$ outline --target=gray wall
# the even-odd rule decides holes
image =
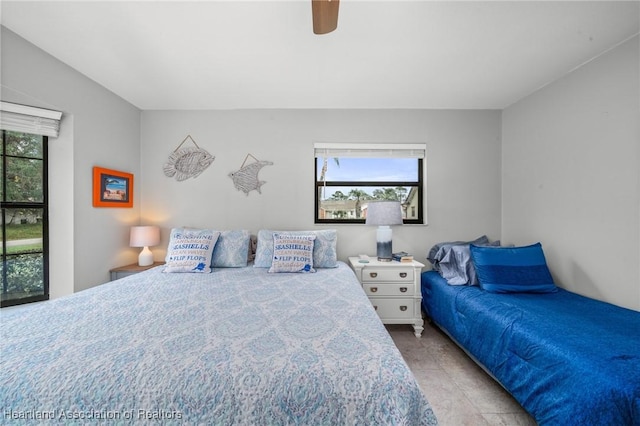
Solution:
[[[495,111],[413,110],[261,110],[212,111],[141,111],[2,27],[2,100],[61,110],[64,114],[60,137],[50,142],[51,250],[51,295],[55,297],[108,281],[108,268],[136,261],[137,250],[127,247],[129,225],[155,223],[163,227],[163,243],[154,249],[156,259],[163,259],[169,228],[176,226],[207,226],[223,229],[314,229],[313,218],[313,141],[335,142],[427,143],[427,226],[406,226],[394,228],[394,249],[411,251],[421,261],[429,247],[437,241],[473,238],[482,234],[514,244],[543,243],[553,274],[562,286],[581,293],[636,309],[640,309],[640,161],[638,36],[501,112]],[[91,170],[94,165],[135,173],[134,209],[96,209],[91,206]],[[161,165],[188,133],[217,159],[199,178],[179,183],[164,176]],[[263,193],[251,192],[248,197],[234,188],[227,174],[239,168],[247,153],[276,164],[262,169]],[[364,226],[336,225],[340,240],[338,257],[375,252],[375,230]]]
[[[639,42],[637,36],[503,111],[502,181],[502,239],[507,242],[525,244],[541,241],[552,272],[560,285],[576,292],[638,310],[640,305],[640,125]]]
[[[50,139],[49,148],[50,244],[50,293],[53,298],[91,287],[108,280],[108,269],[136,260],[128,246],[128,225],[138,224],[140,199],[134,199],[134,209],[98,209],[92,207],[92,167],[99,166],[134,173],[138,178],[140,166],[140,111],[130,104],[26,41],[2,26],[1,41],[1,67],[2,100],[63,111],[60,137]],[[134,194],[138,197],[140,185],[135,183]]]
[[[128,231],[131,224],[157,223],[162,226],[163,243],[154,249],[156,259],[162,260],[169,228],[183,225],[215,227],[221,229],[247,228],[254,232],[262,228],[313,229],[313,141],[378,142],[423,142],[427,144],[427,215],[430,226],[404,226],[394,230],[395,248],[413,252],[422,261],[428,249],[434,242],[451,238],[472,238],[485,233],[492,238],[500,238],[500,111],[318,110],[191,111],[141,111],[6,29],[2,28],[2,100],[56,109],[63,111],[61,135],[50,142],[51,254],[51,295],[57,297],[108,281],[108,269],[136,261],[137,250],[128,248]],[[95,165],[135,173],[134,209],[96,209],[91,204],[91,170]],[[179,183],[162,175],[162,167],[168,156],[188,133],[218,158],[199,178]],[[234,188],[227,174],[237,169],[248,153],[276,164],[262,170],[260,177],[267,182],[261,195],[253,191],[248,197]],[[360,253],[375,254],[375,230],[364,226],[339,225],[339,255],[341,259]]]
[[[486,233],[492,240],[500,237],[500,111],[398,110],[240,110],[235,111],[143,111],[141,132],[142,222],[161,225],[164,242],[154,250],[156,261],[163,258],[170,228],[182,226],[211,227],[218,229],[248,229],[254,233],[261,229],[321,229],[327,227],[314,225],[314,171],[313,142],[427,143],[427,210],[428,226],[409,225],[393,228],[393,249],[412,252],[417,260],[424,262],[428,250],[435,242],[451,239],[471,239]],[[162,167],[170,154],[189,133],[202,148],[216,156],[214,163],[198,177],[181,182],[164,176]],[[375,228],[359,225],[335,225],[339,235],[338,254],[340,259],[363,253],[375,255]],[[248,153],[262,160],[274,161],[274,165],[262,168],[258,178],[267,182],[262,188],[262,195],[254,191],[248,195],[236,190],[227,174],[238,169]]]

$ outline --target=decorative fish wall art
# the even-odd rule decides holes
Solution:
[[[189,178],[194,178],[200,175],[216,158],[205,150],[199,147],[189,134],[176,149],[171,153],[163,167],[164,173],[167,177],[174,177],[178,181],[183,181]],[[189,139],[196,147],[189,147],[181,148],[184,143]]]
[[[239,170],[228,174],[232,180],[237,190],[242,191],[248,196],[250,191],[255,190],[261,194],[261,186],[267,182],[258,180],[258,172],[265,166],[275,164],[270,161],[263,161],[259,160],[249,153],[247,155]],[[249,157],[253,158],[254,162],[246,164],[247,160]]]

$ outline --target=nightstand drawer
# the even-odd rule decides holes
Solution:
[[[370,300],[380,318],[385,319],[412,319],[414,316],[414,299],[409,298],[405,299],[400,298],[394,299],[381,299],[371,298]]]
[[[413,283],[364,283],[363,287],[368,297],[369,296],[414,296],[414,287]]]
[[[410,283],[414,281],[414,273],[413,268],[365,268],[362,272],[362,283],[369,282],[406,282]]]

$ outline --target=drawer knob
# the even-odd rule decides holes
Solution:
[[[400,287],[399,291],[403,293],[407,292],[407,287]]]
[[[400,308],[400,310],[404,312],[405,311],[407,310],[407,306],[403,305],[401,305]]]
[[[370,272],[370,277],[372,278],[376,278],[378,274],[375,272]]]
[[[370,290],[373,294],[374,293],[378,291],[378,288],[376,287],[371,287]]]
[[[401,278],[405,278],[407,277],[407,273],[406,272],[403,272],[399,273],[399,274]]]
[[[378,308],[379,307],[374,305],[374,310],[378,311],[377,310]]]

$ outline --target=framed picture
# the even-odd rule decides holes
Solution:
[[[97,167],[93,167],[93,207],[116,207],[131,208],[133,205],[133,174]]]

